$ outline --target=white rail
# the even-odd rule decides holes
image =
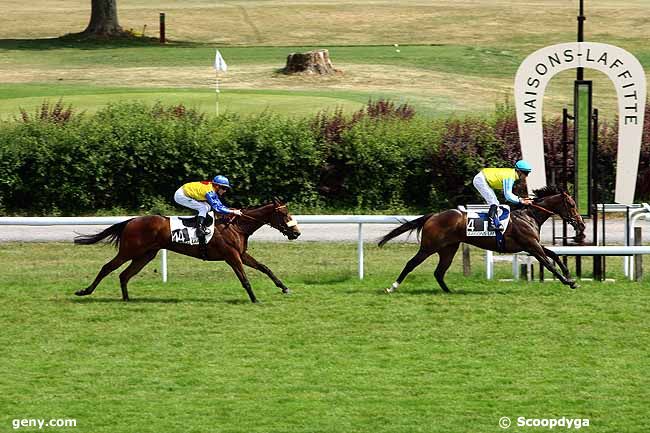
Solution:
[[[418,216],[376,215],[293,215],[299,224],[358,224],[358,275],[360,279],[364,279],[364,255],[363,224],[401,224],[406,221],[420,217]],[[0,225],[48,226],[59,225],[110,225],[120,223],[134,216],[116,216],[114,217],[0,217]],[[163,283],[167,281],[167,251],[162,249],[161,262],[161,271]]]
[[[418,218],[420,216],[408,215],[294,215],[299,224],[358,224],[358,275],[360,279],[364,279],[364,253],[363,224],[398,224]],[[133,216],[116,216],[112,217],[0,217],[0,225],[50,226],[55,225],[112,225],[131,218]],[[636,254],[650,254],[650,247],[614,246],[565,247],[548,247],[559,254],[570,255],[617,255],[632,256]],[[629,228],[629,234],[633,233],[633,227],[639,217],[644,216],[650,220],[650,205],[646,203],[629,206],[629,209],[634,211],[626,223]],[[623,212],[627,210],[628,206],[613,204],[598,204],[599,210],[605,209],[605,212]],[[486,252],[486,274],[489,280],[493,274],[493,254],[490,250]],[[167,282],[167,251],[163,249],[161,259],[161,272],[163,281]],[[486,205],[468,205],[467,209],[478,210],[487,210]],[[629,268],[633,266],[632,262],[633,256],[628,263]],[[631,279],[634,272],[629,272]]]

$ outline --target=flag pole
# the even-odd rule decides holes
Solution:
[[[224,60],[219,51],[220,50],[216,50],[214,65],[215,73],[215,90],[216,94],[215,103],[215,108],[216,116],[219,116],[219,102],[220,97],[219,80],[219,72],[227,72],[227,65]]]
[[[216,81],[216,85],[215,89],[216,91],[216,99],[215,106],[216,116],[219,116],[219,101],[220,95],[219,82],[219,78],[218,71],[215,71]]]

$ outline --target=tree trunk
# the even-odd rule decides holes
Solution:
[[[91,16],[90,21],[87,27],[82,33],[84,35],[102,37],[107,37],[123,35],[124,31],[119,24],[117,12],[117,0],[91,0]]]
[[[327,49],[320,49],[322,50],[311,51],[304,53],[292,53],[288,55],[286,65],[282,72],[288,74],[303,73],[325,75],[340,72],[334,68]]]

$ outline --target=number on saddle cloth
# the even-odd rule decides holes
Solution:
[[[196,217],[189,217],[169,216],[170,223],[171,237],[172,242],[193,245],[199,245],[199,240],[196,234],[196,230],[197,222]],[[206,235],[205,240],[206,244],[211,240],[214,230],[213,226],[215,221],[213,213],[209,211],[204,222],[206,227],[210,228],[210,233]]]
[[[488,230],[488,216],[487,212],[476,212],[468,210],[467,213],[467,218],[466,235],[474,237],[481,236],[493,237],[497,236],[498,238],[497,232]],[[504,232],[508,225],[510,218],[510,209],[508,205],[499,205],[498,215],[499,221]],[[498,235],[502,235],[499,232]]]

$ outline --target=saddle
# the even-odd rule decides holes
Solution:
[[[473,237],[482,236],[493,237],[497,236],[497,231],[488,231],[488,216],[487,212],[476,212],[467,210],[467,221],[466,232],[467,236],[475,236]],[[510,207],[507,205],[500,205],[497,214],[504,232],[507,228],[510,218]]]
[[[180,220],[184,227],[187,227],[196,229],[197,227],[197,222],[196,217],[178,217],[179,221]],[[204,221],[204,223],[206,227],[211,227],[214,223],[214,219],[211,212],[209,213],[208,213]]]
[[[172,242],[191,245],[199,245],[199,239],[196,233],[197,222],[195,217],[188,217],[170,216],[169,219],[170,223],[171,237]],[[206,227],[210,228],[210,233],[206,235],[205,240],[206,245],[210,241],[214,233],[214,225],[215,219],[213,213],[209,211],[204,222]]]

